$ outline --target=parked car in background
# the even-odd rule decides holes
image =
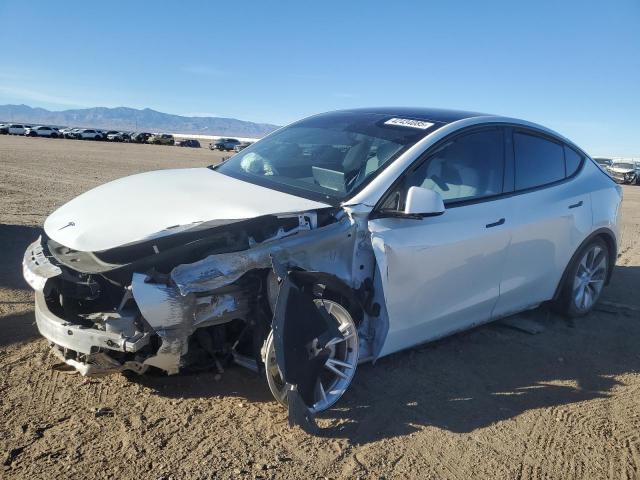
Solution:
[[[36,126],[25,129],[25,136],[38,137],[44,137],[57,138],[60,136],[60,132],[56,129],[48,126]]]
[[[232,138],[221,138],[209,144],[209,148],[212,150],[229,151],[233,150],[240,142],[239,140]]]
[[[106,135],[106,140],[114,142],[123,142],[125,139],[126,134],[124,132],[114,131],[108,131]]]
[[[0,124],[0,134],[8,134],[8,125],[6,124]]]
[[[187,139],[183,140],[175,141],[175,145],[181,147],[183,147],[200,148],[201,146],[198,140],[192,139]]]
[[[22,274],[35,291],[35,322],[57,357],[87,376],[129,370],[142,374],[152,366],[173,375],[188,369],[216,368],[227,358],[262,373],[275,399],[289,407],[290,422],[312,422],[313,414],[333,406],[349,387],[359,364],[547,303],[570,318],[584,316],[594,308],[614,269],[617,256],[622,189],[576,144],[547,128],[523,120],[476,113],[415,108],[378,108],[324,113],[286,126],[216,166],[149,172],[126,177],[92,189],[54,211],[44,222],[44,233],[25,251]]]
[[[248,147],[253,143],[249,142],[240,142],[235,146],[233,150],[236,152],[239,152]]]
[[[8,134],[15,135],[24,135],[26,129],[25,125],[21,124],[11,123],[7,125],[7,130]]]
[[[130,141],[134,143],[147,143],[148,139],[152,136],[152,134],[147,132],[133,132],[130,136]]]
[[[118,131],[113,130],[110,130],[103,132],[104,139],[110,141],[114,141],[113,137],[119,135],[120,132]],[[112,138],[109,137],[111,136]]]
[[[173,135],[167,134],[154,134],[147,139],[147,143],[151,144],[162,145],[174,145],[175,141]]]
[[[101,140],[104,138],[102,133],[98,130],[92,129],[79,129],[74,133],[76,139],[89,140]]]
[[[599,157],[593,157],[593,160],[599,165],[605,169],[611,165],[613,161],[609,158]]]
[[[80,129],[78,128],[67,128],[62,130],[62,132],[64,136],[64,138],[71,139],[76,139],[76,136]]]
[[[632,184],[636,185],[640,184],[640,162],[630,159],[614,159],[610,165],[606,168],[609,174],[617,183],[628,184]]]

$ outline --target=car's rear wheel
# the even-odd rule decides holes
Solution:
[[[326,299],[313,300],[319,308],[322,304],[329,314],[336,322],[342,335],[327,342],[326,348],[330,349],[330,354],[324,365],[324,369],[316,384],[314,405],[310,410],[315,414],[331,407],[341,398],[353,379],[358,362],[358,338],[357,329],[352,317],[346,308],[334,301]],[[269,387],[274,398],[283,405],[287,405],[287,394],[286,387],[277,365],[274,345],[273,332],[271,332],[266,340],[265,370]],[[316,348],[312,344],[310,348]]]
[[[558,310],[571,317],[579,317],[588,314],[593,308],[599,299],[608,276],[610,265],[610,252],[606,242],[600,238],[596,238],[583,247],[575,257],[567,272],[562,291],[557,303]]]

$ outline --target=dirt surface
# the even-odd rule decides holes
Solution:
[[[530,314],[546,328],[535,336],[495,323],[380,360],[376,365],[360,365],[353,384],[336,408],[320,416],[321,433],[316,437],[288,427],[286,411],[272,400],[263,379],[239,367],[228,370],[219,382],[212,373],[171,377],[131,377],[116,375],[91,380],[60,371],[34,326],[32,293],[22,279],[20,263],[25,248],[38,234],[45,217],[57,206],[92,187],[118,177],[152,169],[209,165],[222,156],[209,150],[0,136],[0,478],[345,478],[589,478],[640,478],[640,187],[625,187],[623,238],[618,266],[598,310],[580,321],[570,321],[540,309]]]

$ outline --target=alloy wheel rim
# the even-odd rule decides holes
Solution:
[[[605,282],[608,265],[606,251],[598,245],[593,245],[583,256],[578,266],[573,284],[573,297],[575,305],[580,311],[588,311],[597,302]]]
[[[352,318],[348,311],[338,303],[330,300],[316,299],[314,301],[318,307],[323,306],[332,318],[337,322],[341,337],[337,337],[329,341],[326,346],[330,351],[329,357],[325,363],[323,371],[316,384],[313,407],[309,409],[314,413],[320,412],[329,408],[337,402],[349,386],[354,376],[358,361],[358,339],[357,330]],[[277,365],[272,332],[267,340],[267,348],[265,366],[270,389],[275,398],[281,403],[286,405],[286,388]],[[317,347],[310,345],[311,350]]]

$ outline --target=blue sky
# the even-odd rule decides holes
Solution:
[[[379,1],[132,2],[124,1],[88,2],[0,1],[0,103],[21,103],[53,109],[99,106],[147,107],[175,114],[226,116],[248,120],[284,124],[311,113],[360,106],[399,105],[456,108],[516,116],[544,124],[564,134],[593,154],[640,154],[640,0],[583,1]]]

